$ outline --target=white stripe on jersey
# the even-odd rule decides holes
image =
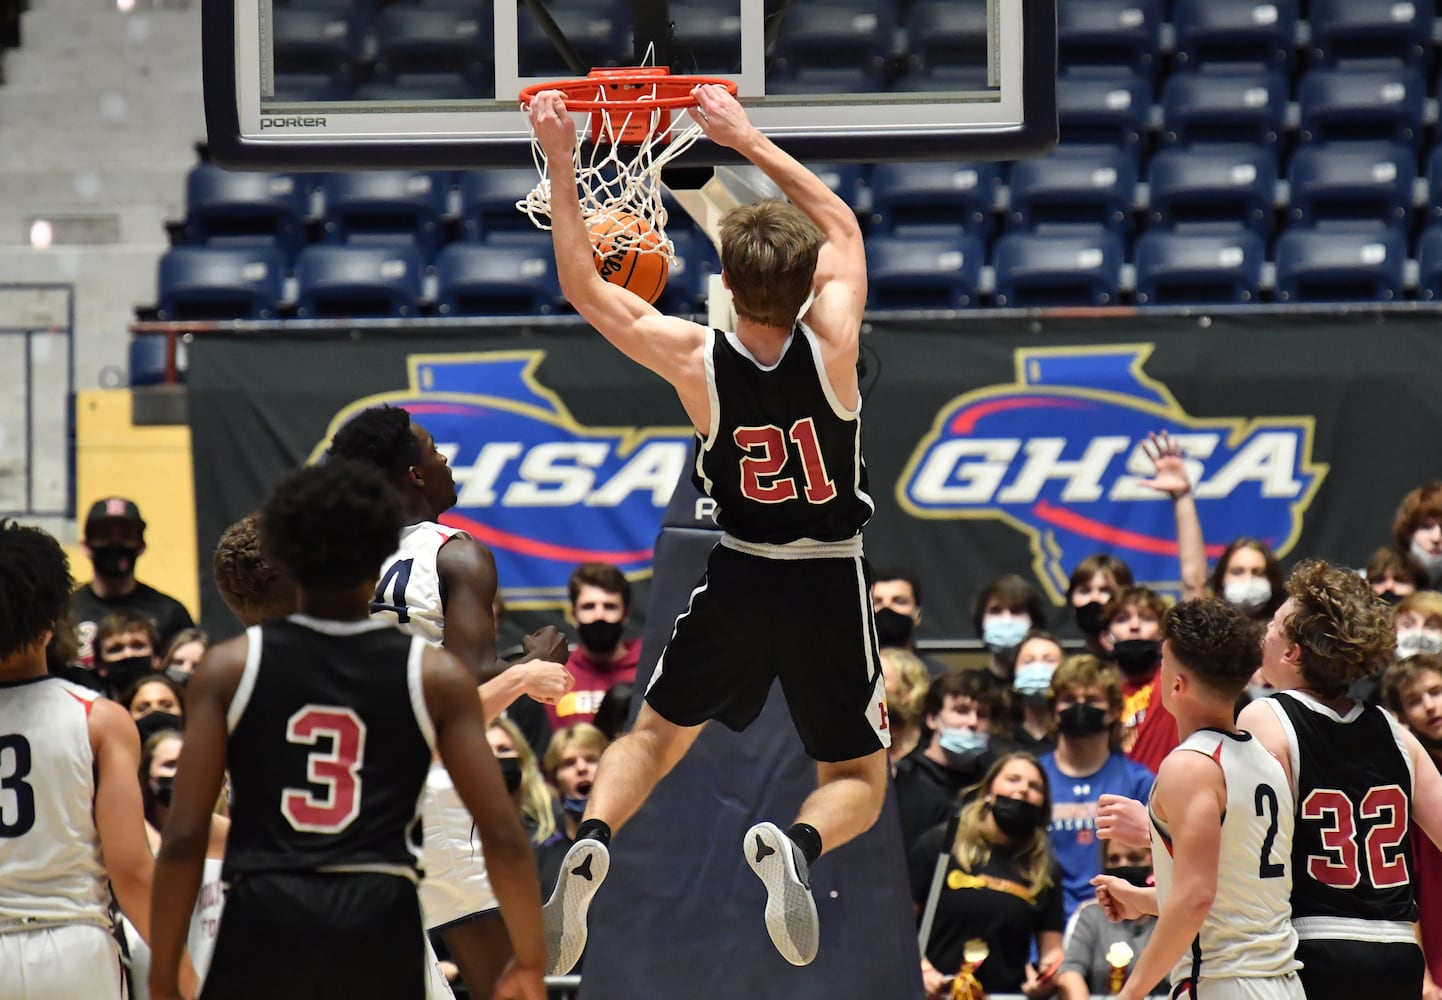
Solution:
[[[414,636],[411,644],[407,667],[407,684],[412,711],[419,729],[433,755],[436,751],[436,736],[433,721],[425,701],[423,688],[421,668],[424,652],[430,644],[420,636]]]
[[[413,635],[418,635],[437,645],[442,643],[444,635],[444,611],[437,562],[439,549],[453,537],[465,533],[461,530],[434,522],[424,521],[409,525],[402,529],[399,548],[383,563],[372,615]],[[403,610],[406,621],[400,621],[402,615],[397,609]]]
[[[110,928],[108,880],[94,819],[95,763],[88,725],[90,707],[100,697],[97,692],[55,677],[42,677],[0,687],[0,821],[5,832],[0,838],[0,924],[20,920],[89,923]]]
[[[662,675],[666,653],[675,637],[681,621],[692,613],[694,603],[698,596],[705,592],[709,583],[704,579],[690,594],[685,611],[678,615],[674,623],[672,632],[655,665],[653,672],[643,696],[648,693]]]
[[[834,390],[821,351],[820,339],[804,323],[799,325],[808,343],[821,387],[834,413],[841,419],[854,421],[859,419],[863,403],[858,390],[858,401],[855,410],[851,410],[842,405]],[[875,504],[871,497],[861,488],[861,477],[864,464],[862,459],[860,434],[854,434],[853,473],[852,491],[874,514]]]
[[[247,707],[257,681],[262,649],[262,627],[257,625],[246,628],[247,649],[243,672],[227,711],[227,733],[233,733],[238,725]]]
[[[1172,987],[1187,979],[1225,979],[1281,976],[1301,968],[1295,957],[1297,936],[1290,919],[1292,879],[1290,864],[1294,806],[1281,765],[1256,739],[1209,729],[1193,733],[1172,753],[1200,753],[1218,762],[1226,786],[1226,805],[1222,823],[1217,886],[1214,902],[1192,947],[1171,971]],[[1175,878],[1169,833],[1155,815],[1151,813],[1154,869],[1159,905],[1164,908]]]

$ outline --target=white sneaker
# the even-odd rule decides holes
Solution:
[[[564,857],[559,876],[551,897],[543,907],[543,912],[548,960],[547,975],[563,975],[569,973],[580,959],[587,941],[587,914],[590,902],[609,871],[609,851],[605,844],[593,838],[584,838],[575,842]]]
[[[773,944],[786,960],[796,966],[806,966],[815,958],[819,945],[819,919],[809,885],[808,866],[800,850],[786,834],[772,823],[764,822],[752,827],[745,835],[743,847],[747,862],[766,887],[768,898],[765,913],[766,925]]]

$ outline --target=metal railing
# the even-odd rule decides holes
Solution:
[[[0,510],[32,517],[74,517],[75,504],[75,361],[74,350],[75,292],[72,284],[0,283],[0,363]]]

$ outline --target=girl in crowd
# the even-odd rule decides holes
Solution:
[[[136,724],[143,742],[156,733],[167,730],[183,730],[185,709],[183,694],[179,685],[165,675],[156,673],[140,678],[133,687],[122,695],[121,702],[129,711]]]
[[[1398,551],[1411,554],[1421,565],[1428,577],[1430,588],[1442,590],[1442,481],[1435,481],[1410,491],[1400,504],[1393,524],[1393,538]]]
[[[491,721],[487,734],[488,740],[499,765],[508,790],[521,818],[523,826],[536,849],[539,868],[546,856],[540,849],[555,837],[558,829],[555,795],[548,786],[528,742],[515,724],[503,716]],[[556,853],[548,884],[546,871],[541,871],[543,898],[549,895],[563,851]]]
[[[1103,610],[1111,599],[1120,589],[1133,586],[1134,580],[1130,567],[1122,560],[1107,553],[1097,553],[1083,559],[1071,573],[1066,597],[1068,605],[1084,640],[1087,652],[1104,658],[1107,652],[1101,643],[1101,636],[1104,631]]]
[[[199,628],[188,628],[180,631],[172,638],[161,658],[160,671],[180,685],[186,684],[200,661],[208,645],[208,635]]]
[[[1006,574],[990,582],[978,595],[972,608],[972,622],[989,655],[987,670],[1007,688],[1011,683],[1017,646],[1031,629],[1041,627],[1044,622],[1044,610],[1040,594],[1023,578],[1015,574]]]
[[[1003,719],[993,727],[992,744],[994,751],[1018,750],[1040,757],[1055,748],[1055,732],[1050,702],[1050,688],[1052,676],[1064,658],[1062,647],[1056,638],[1045,632],[1033,630],[1023,640],[1017,649],[1011,697]]]
[[[898,647],[880,649],[879,654],[885,686],[891,735],[889,758],[894,774],[896,764],[915,749],[920,740],[923,705],[931,679],[925,663],[914,653]]]

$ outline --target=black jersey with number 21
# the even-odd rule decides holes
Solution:
[[[827,379],[819,341],[812,331],[798,323],[777,364],[768,368],[756,361],[733,334],[712,330],[707,343],[707,379],[712,405],[710,438],[698,437],[694,483],[717,503],[716,523],[732,536],[752,543],[783,544],[803,539],[828,542],[849,540],[859,532],[873,512],[860,445],[860,416],[841,405]]]

